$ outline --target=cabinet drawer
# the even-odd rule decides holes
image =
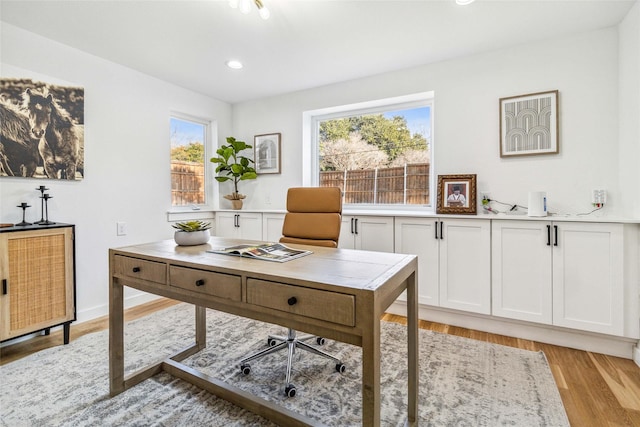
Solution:
[[[172,286],[194,291],[213,296],[237,301],[241,301],[241,277],[233,275],[175,266],[170,266],[170,285]]]
[[[118,276],[125,276],[159,283],[166,284],[166,264],[158,262],[144,260],[118,255],[114,256],[114,274]]]
[[[247,278],[247,302],[253,304],[339,324],[350,326],[355,326],[355,297],[351,295],[319,290],[256,279]]]

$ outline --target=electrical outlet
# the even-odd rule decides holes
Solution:
[[[128,230],[127,223],[123,222],[117,222],[117,234],[118,236],[122,236],[127,235]]]
[[[600,207],[606,203],[606,190],[602,189],[594,189],[592,192],[592,204],[597,207]]]
[[[488,191],[480,191],[481,200],[484,199],[490,199],[490,192]]]

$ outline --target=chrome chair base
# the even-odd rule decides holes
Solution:
[[[246,375],[252,371],[249,362],[270,354],[286,349],[288,350],[288,355],[285,382],[285,395],[289,397],[294,397],[296,393],[296,387],[290,382],[293,358],[296,349],[299,348],[334,361],[336,364],[336,371],[342,373],[346,371],[346,366],[337,358],[330,354],[310,345],[305,342],[315,338],[317,343],[320,345],[324,344],[324,338],[307,335],[301,337],[297,337],[296,331],[289,328],[287,336],[269,335],[267,340],[269,347],[253,354],[240,360],[240,368],[242,373]]]

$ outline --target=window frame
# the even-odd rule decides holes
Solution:
[[[209,160],[216,149],[213,145],[217,138],[217,122],[211,119],[177,111],[171,111],[169,114],[169,151],[171,151],[171,119],[175,119],[195,123],[204,126],[204,139],[203,143],[204,147],[204,190],[205,204],[193,204],[181,206],[173,206],[171,198],[171,186],[169,189],[170,204],[169,213],[179,213],[203,211],[211,211],[215,210],[215,200],[217,193],[217,186],[213,185],[214,177],[214,168]],[[171,156],[169,152],[169,162],[171,165]],[[169,175],[172,171],[169,167]]]
[[[430,113],[431,131],[429,141],[430,166],[429,175],[429,204],[422,205],[394,204],[345,204],[344,207],[351,210],[378,211],[402,210],[435,212],[435,206],[436,196],[433,190],[436,184],[434,169],[434,91],[423,92],[400,96],[312,110],[303,112],[303,133],[302,160],[303,186],[319,186],[319,132],[320,122],[327,120],[344,118],[348,117],[421,107],[430,107]]]

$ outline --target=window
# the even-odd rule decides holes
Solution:
[[[307,152],[311,166],[308,170],[309,178],[308,185],[335,186],[342,189],[345,204],[356,205],[363,207],[368,205],[373,208],[407,206],[431,206],[432,177],[430,173],[433,147],[432,134],[433,99],[432,92],[308,112],[304,116],[309,135],[309,148]]]
[[[170,119],[171,167],[171,198],[173,207],[196,207],[207,204],[207,196],[206,173],[208,169],[207,158],[209,135],[209,123],[203,120],[174,115]]]

